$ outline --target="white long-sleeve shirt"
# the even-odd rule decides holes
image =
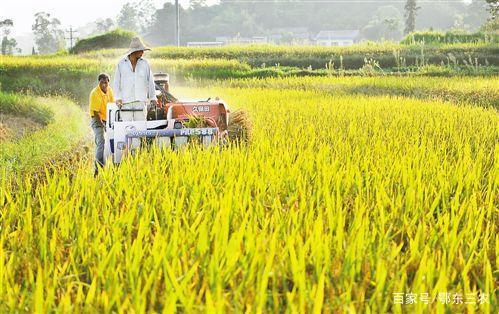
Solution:
[[[142,58],[138,59],[134,73],[131,62],[127,55],[119,61],[115,72],[113,88],[115,99],[122,99],[123,103],[126,103],[136,101],[147,101],[155,98],[155,85],[153,75],[148,61]]]

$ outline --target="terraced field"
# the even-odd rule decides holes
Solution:
[[[246,108],[253,122],[254,136],[250,145],[205,149],[195,147],[177,152],[155,150],[142,152],[117,167],[110,166],[95,180],[87,158],[56,166],[39,181],[28,171],[5,171],[5,167],[31,169],[12,162],[12,156],[28,160],[19,143],[0,143],[7,153],[0,159],[3,169],[0,198],[0,311],[61,312],[83,311],[126,312],[279,312],[493,312],[497,309],[499,172],[499,117],[497,111],[497,78],[317,78],[303,77],[204,82],[195,87],[173,87],[174,94],[186,97],[220,96],[235,108]],[[81,110],[58,97],[48,106],[55,117],[40,134],[57,134],[61,123],[69,123],[73,141],[88,132]],[[417,295],[417,304],[396,304],[398,293]],[[456,295],[482,297],[474,304],[453,304]],[[440,301],[442,292],[451,294],[449,304]],[[419,298],[428,292],[429,305]],[[33,140],[45,149],[50,145]]]

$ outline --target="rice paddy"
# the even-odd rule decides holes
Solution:
[[[63,166],[35,184],[28,174],[15,180],[2,175],[0,199],[0,311],[5,312],[188,312],[375,312],[493,312],[497,309],[499,170],[499,117],[494,106],[480,107],[464,101],[458,105],[450,102],[383,95],[336,94],[317,86],[324,85],[327,78],[307,79],[305,89],[291,79],[269,80],[264,84],[173,89],[179,97],[221,96],[234,108],[247,110],[253,126],[251,144],[207,149],[196,147],[179,151],[144,151],[117,167],[109,166],[94,180],[88,161],[82,160],[69,169]],[[406,304],[407,296],[417,295],[416,304]],[[378,78],[380,82],[396,85],[395,79]],[[487,81],[479,86],[497,93]],[[396,304],[401,293],[405,304]],[[464,303],[473,295],[476,303]]]

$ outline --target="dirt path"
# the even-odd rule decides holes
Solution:
[[[37,131],[44,126],[36,122],[29,118],[17,116],[10,114],[2,114],[0,117],[0,141],[9,140],[15,140],[20,138],[27,134]]]

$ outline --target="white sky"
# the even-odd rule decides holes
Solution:
[[[34,14],[41,11],[50,13],[52,17],[58,18],[61,22],[63,27],[68,29],[71,24],[75,27],[82,26],[99,18],[115,18],[123,5],[128,2],[135,2],[138,0],[0,0],[0,19],[8,18],[13,19],[14,23],[13,36],[20,35],[27,33],[31,33],[31,27],[34,21]],[[152,0],[156,8],[160,8],[166,2],[174,3],[174,0]],[[187,5],[190,0],[180,0],[180,3]]]

